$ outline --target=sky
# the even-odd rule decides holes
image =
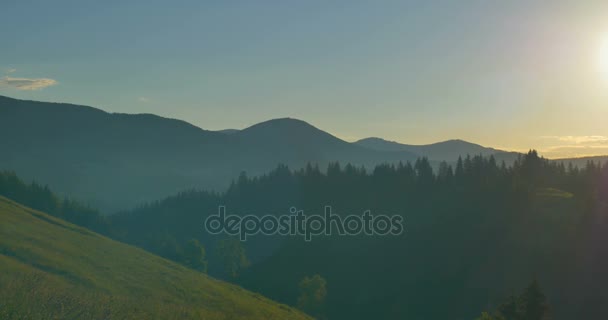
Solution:
[[[151,113],[187,121],[207,130],[242,128],[273,118],[291,117],[301,119],[350,142],[372,136],[410,144],[424,144],[456,138],[507,150],[524,151],[534,148],[550,158],[608,154],[608,1],[504,1],[482,0],[442,1],[290,1],[64,1],[0,0],[0,94],[14,98],[90,105],[110,112]]]

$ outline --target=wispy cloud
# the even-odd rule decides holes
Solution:
[[[556,141],[569,143],[574,144],[608,144],[608,136],[596,135],[587,135],[585,136],[544,136],[540,137],[541,139],[552,140]]]
[[[559,141],[564,142],[579,144],[589,144],[587,143],[596,144],[601,144],[608,143],[608,137],[604,136],[596,135],[593,135],[589,136],[560,136],[552,137]]]
[[[138,97],[137,100],[138,101],[143,103],[151,101],[146,97],[140,96],[142,97]]]
[[[542,154],[550,158],[561,157],[578,157],[587,156],[608,155],[608,137],[600,135],[586,135],[584,136],[545,136],[539,137],[547,142],[547,146],[541,150],[540,150]]]
[[[601,156],[608,155],[608,146],[601,146],[569,145],[560,146],[549,147],[538,151],[543,155],[549,158],[563,158],[578,157]]]
[[[0,87],[8,87],[13,88],[19,90],[37,90],[52,86],[57,84],[57,81],[53,79],[43,78],[15,78],[7,76],[0,80]]]
[[[7,69],[6,72],[8,74],[9,74],[13,73],[17,71],[17,69],[13,68],[9,68],[11,69]]]

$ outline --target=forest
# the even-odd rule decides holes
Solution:
[[[454,167],[444,162],[434,169],[426,158],[395,165],[379,165],[372,169],[334,162],[324,169],[312,164],[295,171],[283,165],[261,176],[249,176],[244,172],[223,192],[187,190],[173,196],[109,216],[72,200],[58,197],[47,187],[21,181],[13,172],[0,173],[0,194],[30,206],[208,274],[231,282],[285,304],[296,306],[318,319],[422,318],[427,319],[566,319],[608,316],[604,306],[608,296],[601,288],[608,278],[603,270],[608,266],[606,243],[608,203],[608,164],[589,162],[581,168],[542,158],[533,150],[510,165],[497,162],[493,157],[471,156],[460,158]],[[307,212],[320,212],[330,204],[334,213],[342,215],[369,210],[373,212],[404,217],[404,232],[398,236],[322,235],[309,242],[294,236],[251,236],[244,242],[226,235],[213,235],[205,233],[204,220],[223,205],[233,214],[281,214],[296,206]]]

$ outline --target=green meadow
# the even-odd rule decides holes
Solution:
[[[134,247],[113,240],[40,212],[25,207],[0,196],[0,319],[240,319],[309,319],[306,315],[287,306],[279,304],[236,286],[212,278]]]

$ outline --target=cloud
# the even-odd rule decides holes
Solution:
[[[594,145],[596,146],[582,145],[566,145],[562,146],[547,147],[549,148],[538,150],[542,155],[551,158],[561,158],[580,157],[599,156],[603,156],[608,155],[608,145],[606,146]]]
[[[37,90],[58,84],[56,80],[44,78],[14,78],[9,76],[0,79],[0,87],[8,87],[13,88],[19,90]]]
[[[17,71],[17,69],[13,68],[9,69],[7,69],[6,72],[8,74],[13,73]]]
[[[137,101],[138,99],[138,101],[143,103],[148,102],[149,102],[149,99],[145,97],[141,96],[143,97],[138,97]]]
[[[608,137],[599,135],[589,135],[587,136],[542,136],[541,138],[574,144],[608,144]]]
[[[608,137],[599,135],[587,135],[585,136],[542,136],[540,138],[546,141],[547,145],[538,152],[550,158],[578,157],[589,156],[608,155]]]
[[[608,137],[604,136],[597,136],[593,135],[595,136],[565,136],[559,137],[559,140],[564,142],[568,142],[578,144],[585,144],[589,143],[594,144],[598,143],[599,144],[608,143]]]

